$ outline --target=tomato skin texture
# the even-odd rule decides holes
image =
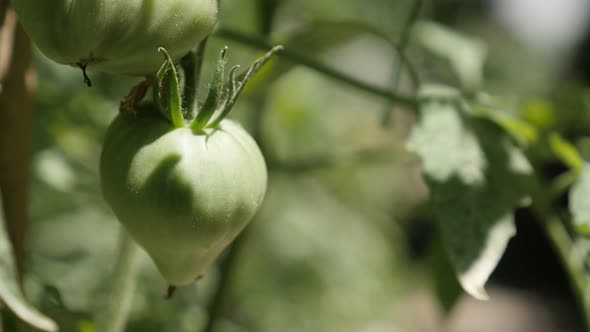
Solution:
[[[217,0],[14,0],[13,5],[26,31],[42,52],[47,56],[58,63],[75,66],[87,63],[88,69],[117,74],[141,76],[157,71],[162,62],[162,57],[158,52],[158,47],[165,47],[176,61],[198,44],[212,29],[217,19]]]
[[[257,145],[245,130],[231,120],[223,120],[218,129],[205,129],[205,133],[196,134],[189,128],[175,128],[159,114],[138,115],[120,114],[107,131],[100,163],[101,184],[104,197],[132,237],[150,254],[164,278],[173,286],[188,285],[204,273],[207,268],[249,222],[262,202],[266,190],[267,172],[263,157]]]

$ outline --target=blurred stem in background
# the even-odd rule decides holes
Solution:
[[[131,239],[125,230],[121,226],[120,231],[120,243],[118,251],[119,255],[111,277],[106,285],[107,289],[103,296],[95,314],[96,324],[96,331],[115,332],[120,332],[124,331],[136,286],[136,280],[139,268],[140,254],[140,250],[136,243]]]
[[[397,49],[398,56],[394,64],[391,84],[392,92],[393,93],[399,92],[399,85],[404,67],[406,55],[406,50],[412,29],[421,11],[423,0],[414,0],[407,20],[402,29]],[[389,102],[386,106],[383,117],[382,124],[387,125],[390,123],[393,112],[393,103]],[[414,82],[414,88],[418,88],[420,83],[417,75],[415,75]]]
[[[280,52],[280,56],[288,60],[309,68],[317,72],[343,83],[382,98],[390,101],[395,104],[405,107],[411,110],[415,111],[417,107],[417,100],[412,96],[406,96],[395,93],[383,88],[362,81],[333,69],[322,63],[314,60],[305,55],[286,46],[284,50]],[[272,48],[273,44],[269,42],[269,38],[263,38],[246,34],[241,32],[226,28],[220,28],[215,33],[218,37],[240,43],[261,50],[267,50]]]

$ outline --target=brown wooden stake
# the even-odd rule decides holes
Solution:
[[[12,8],[8,8],[0,33],[0,185],[8,234],[13,244],[16,262],[21,278],[23,265],[26,253],[26,237],[28,221],[29,178],[31,159],[33,96],[36,85],[36,79],[32,66],[32,47],[28,37],[17,21],[16,14]]]

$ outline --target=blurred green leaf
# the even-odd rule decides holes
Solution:
[[[269,91],[269,98],[262,121],[262,141],[267,159],[285,164],[297,164],[320,160],[327,161],[336,160],[362,152],[390,151],[395,141],[395,133],[389,128],[382,128],[378,119],[380,102],[353,89],[344,87],[305,68],[297,68],[282,76]]]
[[[307,331],[312,332],[335,331],[374,331],[386,331],[407,330],[400,327],[406,317],[397,317],[391,308],[402,297],[410,292],[407,266],[399,233],[387,233],[370,218],[334,198],[314,177],[278,172],[271,173],[267,198],[255,221],[251,224],[247,240],[244,245],[236,273],[233,277],[232,296],[227,302],[235,304],[235,310],[252,331]],[[264,318],[260,319],[260,312],[265,312]],[[374,326],[375,322],[380,322],[379,329]]]
[[[420,21],[415,24],[412,34],[413,41],[435,55],[444,59],[450,63],[464,87],[470,90],[478,88],[483,83],[483,70],[487,55],[487,48],[484,42],[476,38],[467,36],[448,27],[433,22],[425,21]]]
[[[552,106],[549,102],[542,100],[530,100],[525,103],[521,108],[521,117],[526,121],[534,126],[539,129],[546,130],[553,128],[556,124],[556,117],[555,112]]]
[[[549,135],[549,144],[551,149],[557,158],[570,168],[576,172],[580,172],[584,166],[585,163],[582,157],[577,150],[575,146],[566,140],[557,133],[554,132]]]
[[[536,128],[528,123],[518,118],[514,115],[504,111],[490,107],[476,105],[473,109],[474,114],[490,120],[501,127],[517,141],[523,146],[526,146],[537,142],[539,138],[539,134]]]
[[[274,44],[279,44],[284,46],[290,50],[294,50],[299,54],[304,54],[310,58],[320,58],[322,54],[329,50],[343,45],[363,36],[369,36],[374,37],[393,49],[393,43],[391,38],[365,23],[355,22],[333,22],[317,21],[291,32],[273,41]],[[249,84],[248,91],[253,91],[262,89],[299,64],[293,62],[280,59],[272,60],[272,65],[267,67]],[[333,65],[331,60],[327,58],[326,63]]]
[[[24,322],[40,330],[50,332],[55,332],[59,330],[57,324],[52,320],[41,313],[26,300],[21,290],[19,283],[13,256],[12,248],[5,230],[5,223],[3,215],[2,205],[0,203],[0,301],[4,303],[12,312]]]
[[[470,294],[479,299],[487,299],[484,285],[505,251],[508,242],[515,232],[512,212],[525,196],[524,179],[533,170],[522,152],[514,147],[500,129],[494,124],[462,114],[456,104],[440,101],[433,100],[422,103],[421,116],[409,139],[408,147],[422,158],[424,172],[431,191],[435,210],[449,255],[463,288]]]
[[[573,185],[569,194],[569,208],[572,215],[573,222],[579,232],[586,236],[590,236],[590,164],[584,162],[577,180]]]
[[[291,12],[299,14],[303,18],[299,21],[309,21],[313,22],[322,21],[355,23],[368,25],[376,30],[381,31],[389,36],[393,40],[398,38],[402,26],[411,6],[411,0],[400,0],[396,1],[384,0],[372,0],[369,5],[365,0],[349,0],[345,1],[337,0],[296,0],[292,1],[285,1],[287,9],[291,10]]]

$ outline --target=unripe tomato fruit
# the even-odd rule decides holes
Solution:
[[[249,222],[262,202],[267,182],[267,172],[263,157],[255,142],[243,128],[227,118],[216,128],[207,128],[195,133],[191,128],[176,128],[159,114],[140,111],[137,115],[120,113],[108,130],[105,139],[100,165],[101,184],[104,197],[118,218],[132,236],[152,257],[161,273],[172,286],[188,285],[204,273],[204,271]]]
[[[93,70],[117,74],[132,75],[145,75],[157,71],[162,62],[161,56],[157,51],[158,47],[166,48],[174,60],[177,60],[198,44],[211,30],[217,19],[217,0],[14,0],[13,5],[26,31],[42,52],[51,59],[62,64],[84,67]]]

